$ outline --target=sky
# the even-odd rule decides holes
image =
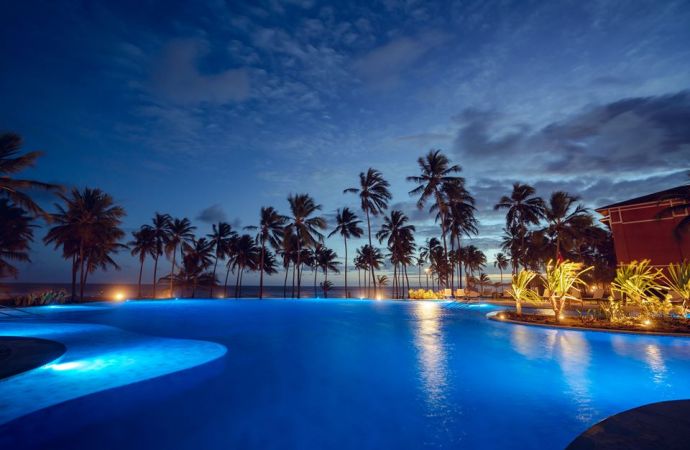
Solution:
[[[406,211],[418,229],[418,241],[440,234],[428,212],[416,210],[406,176],[418,174],[416,158],[436,147],[458,164],[477,203],[481,234],[465,241],[486,250],[491,262],[497,249],[505,217],[491,208],[516,180],[533,184],[544,198],[556,189],[571,192],[590,208],[686,183],[690,157],[690,4],[686,1],[413,1],[319,2],[311,0],[269,1],[26,1],[4,4],[0,41],[0,99],[0,130],[15,131],[25,138],[25,149],[45,152],[37,165],[21,175],[74,187],[100,187],[128,210],[123,226],[128,233],[145,223],[158,211],[192,219],[202,236],[220,219],[239,228],[257,223],[260,206],[273,206],[287,214],[287,194],[310,192],[331,222],[337,207],[359,208],[355,196],[342,194],[343,189],[357,184],[357,173],[374,166],[390,181],[394,208]],[[46,231],[37,228],[31,266],[22,266],[19,281],[69,281],[69,264],[39,242]],[[95,282],[135,282],[138,264],[124,253],[117,258],[123,269],[93,275]],[[343,257],[343,243],[334,237],[327,242]],[[43,205],[52,210],[53,197],[36,194]],[[268,283],[282,284],[280,275]]]

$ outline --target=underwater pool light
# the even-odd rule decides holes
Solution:
[[[85,363],[78,361],[72,361],[70,362],[50,364],[45,367],[56,371],[64,371],[77,369],[83,367]]]

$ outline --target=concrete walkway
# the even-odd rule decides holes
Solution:
[[[649,404],[614,415],[593,426],[578,437],[568,446],[566,450],[656,450],[663,449],[667,450],[686,449],[690,448],[690,400],[676,400]]]
[[[41,366],[62,356],[66,352],[66,347],[61,343],[50,340],[25,337],[5,336],[0,336],[0,380]]]

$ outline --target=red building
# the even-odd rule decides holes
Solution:
[[[685,185],[674,188],[635,198],[596,209],[603,217],[602,221],[609,226],[612,231],[616,256],[619,264],[626,264],[635,260],[650,259],[652,265],[663,267],[686,260],[690,260],[690,233],[686,233],[680,241],[674,234],[675,226],[690,213],[687,208],[668,217],[658,218],[658,213],[669,206],[686,203],[681,200],[690,187]]]

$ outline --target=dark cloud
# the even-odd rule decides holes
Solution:
[[[630,98],[603,105],[590,107],[563,120],[535,129],[525,124],[506,124],[504,118],[495,112],[470,109],[466,110],[455,118],[461,125],[455,140],[455,149],[461,157],[475,167],[493,167],[502,172],[525,174],[532,174],[544,171],[551,174],[574,175],[580,173],[608,174],[615,171],[618,175],[657,172],[687,166],[690,159],[690,90],[670,95]]]
[[[210,224],[220,222],[227,222],[227,215],[219,204],[214,204],[202,210],[195,219],[202,222]],[[233,222],[233,226],[239,227],[239,223],[236,225]]]

